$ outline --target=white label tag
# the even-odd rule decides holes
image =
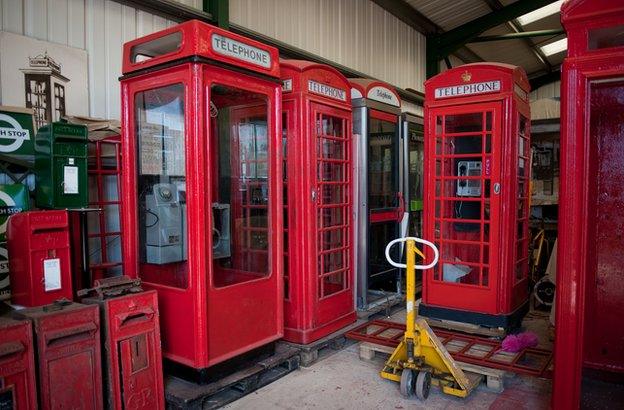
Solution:
[[[69,165],[75,165],[75,159],[73,158],[68,158],[68,161]]]
[[[287,92],[292,91],[292,79],[284,79],[282,85],[282,90],[283,92]]]
[[[54,259],[46,259],[43,261],[44,279],[44,288],[46,292],[51,291],[57,290],[61,289],[61,278],[60,259],[56,258]]]
[[[78,181],[78,167],[74,166],[64,166],[63,181],[63,194],[79,194]]]
[[[497,92],[501,90],[501,84],[499,80],[491,81],[478,83],[458,85],[449,87],[444,87],[435,89],[435,99],[478,94]]]
[[[271,68],[271,57],[269,52],[227,37],[214,33],[216,34],[212,34],[212,46],[214,51],[219,54],[234,58],[262,67],[267,68]]]
[[[346,101],[346,91],[344,90],[329,86],[312,80],[308,80],[308,90],[311,92],[328,97],[334,99],[342,101]]]
[[[367,98],[373,100],[388,104],[397,107],[401,106],[400,102],[397,96],[392,91],[385,87],[379,86],[374,86],[369,90],[367,94]]]

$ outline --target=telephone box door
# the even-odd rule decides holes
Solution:
[[[399,222],[403,212],[399,210],[402,206],[400,195],[398,168],[399,161],[398,116],[370,109],[368,132],[368,205],[370,226],[369,227],[369,247],[368,256],[369,260],[368,287],[375,284],[389,291],[396,291],[397,269],[388,264],[385,255],[386,244],[399,236]],[[393,288],[388,288],[388,284],[392,284]]]
[[[273,243],[281,232],[278,213],[282,213],[280,192],[282,188],[280,166],[281,156],[277,155],[277,139],[272,137],[276,115],[270,110],[276,107],[275,84],[265,84],[244,75],[215,67],[206,68],[204,80],[210,103],[205,114],[209,128],[207,145],[210,159],[208,182],[211,208],[211,243],[212,251],[210,296],[207,301],[208,306],[209,348],[212,362],[218,362],[248,350],[250,346],[260,346],[274,340],[283,334],[283,279],[276,267],[283,262],[282,248]]]
[[[432,188],[427,191],[428,202],[435,205],[425,211],[430,215],[427,219],[426,238],[433,238],[440,251],[440,261],[436,267],[427,272],[428,280],[424,290],[427,294],[429,304],[480,312],[495,311],[500,278],[494,273],[499,262],[499,205],[501,190],[501,155],[492,155],[501,149],[501,103],[485,103],[430,109],[427,119],[429,123],[427,162],[428,182]]]
[[[310,263],[317,264],[317,295],[319,302],[315,304],[314,326],[319,326],[347,314],[353,310],[353,297],[350,291],[353,265],[353,250],[351,238],[353,230],[351,181],[352,143],[349,131],[351,126],[350,113],[323,105],[312,103],[311,110],[310,135],[315,137],[310,141],[311,157],[316,159],[316,166],[310,167],[311,180],[316,181],[312,197],[316,210],[312,215],[316,215],[315,222],[310,226],[316,226],[316,239],[312,242],[316,247],[316,251],[311,255],[318,255],[318,262],[310,257]]]

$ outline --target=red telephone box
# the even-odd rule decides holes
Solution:
[[[283,88],[282,118],[284,154],[285,245],[285,306],[285,321],[284,338],[289,341],[306,344],[323,337],[356,320],[353,290],[354,266],[352,168],[351,106],[349,81],[332,67],[304,61],[281,60],[281,73]]]
[[[32,211],[14,214],[8,219],[7,232],[10,276],[12,295],[12,303],[28,307],[45,305],[63,298],[73,300],[69,218],[67,210],[46,210],[44,211]]]
[[[122,85],[123,159],[123,215],[124,273],[142,278],[144,287],[158,291],[164,358],[199,371],[281,338],[283,334],[282,220],[281,97],[278,51],[274,48],[198,21],[190,21],[124,44]]]
[[[530,149],[530,109],[528,100],[529,82],[522,68],[504,64],[476,63],[454,68],[432,78],[425,83],[425,198],[430,207],[425,207],[424,238],[434,242],[440,251],[440,261],[436,267],[423,273],[423,298],[418,312],[427,317],[473,323],[484,326],[510,329],[519,326],[524,315],[528,310],[528,277]]]
[[[403,165],[402,145],[400,141],[400,125],[401,103],[400,97],[392,87],[384,83],[368,79],[350,79],[353,111],[353,131],[355,142],[355,190],[356,230],[354,238],[357,245],[356,251],[356,287],[357,309],[365,311],[374,309],[378,306],[402,300],[401,272],[386,261],[385,248],[388,242],[400,236],[404,236],[407,226],[402,232],[401,224],[405,216],[400,177],[400,171]],[[392,252],[399,252],[399,247],[395,247]],[[399,259],[396,253],[394,259]]]
[[[89,306],[68,302],[56,302],[53,304],[20,310],[13,312],[14,318],[31,320],[34,331],[38,374],[38,387],[39,403],[42,410],[55,409],[103,409],[100,345],[99,314],[97,306]]]
[[[553,403],[557,409],[579,407],[583,367],[622,374],[624,370],[624,329],[621,325],[624,312],[624,246],[621,239],[624,229],[624,216],[621,209],[624,192],[624,159],[622,155],[624,111],[624,37],[621,32],[624,21],[624,3],[613,0],[569,0],[561,8],[562,22],[568,34],[568,54],[562,69],[561,142],[561,164],[562,174],[559,198],[558,267],[557,265],[555,364]]]
[[[34,350],[31,324],[27,321],[18,321],[4,317],[0,317],[0,408],[5,409],[27,410],[37,408],[37,386],[35,380],[35,373]]]

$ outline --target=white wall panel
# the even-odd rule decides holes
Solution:
[[[545,85],[535,90],[530,93],[530,100],[533,101],[545,98],[559,98],[560,96],[561,81],[558,81]]]
[[[113,118],[118,119],[120,115],[120,90],[118,78],[121,74],[122,46],[124,42],[176,24],[166,19],[125,6],[111,0],[0,0],[0,30],[8,31],[23,35],[87,50],[88,58],[90,115],[96,117]],[[200,7],[202,0],[178,0],[189,6]]]
[[[425,37],[369,0],[230,0],[230,20],[234,23],[279,40],[403,88],[411,88],[422,91],[422,84],[425,78]]]
[[[230,0],[230,18],[232,22],[305,50],[400,87],[421,90],[425,75],[425,38],[413,29],[368,0]],[[44,40],[88,50],[90,106],[91,116],[119,119],[120,111],[118,78],[121,74],[121,59],[122,43],[173,25],[172,21],[108,0],[0,0],[0,29]],[[203,0],[176,0],[188,6],[201,8]]]

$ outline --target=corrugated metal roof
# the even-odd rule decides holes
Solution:
[[[490,8],[481,0],[406,0],[408,4],[446,31],[450,30],[461,25],[491,12]]]
[[[521,39],[476,43],[470,43],[466,46],[486,61],[501,62],[523,67],[529,75],[538,73],[547,69],[531,48],[530,44],[534,44],[536,48],[541,44],[550,42],[562,36],[552,37],[538,37],[530,39]],[[493,11],[485,0],[404,0],[416,10],[446,31],[448,31],[488,14]],[[561,28],[558,13],[520,28],[524,31],[540,30]],[[506,23],[485,31],[482,35],[497,35],[515,33]],[[565,52],[559,55],[547,57],[547,61],[554,67],[562,62]],[[507,6],[520,0],[499,0],[502,6]]]

